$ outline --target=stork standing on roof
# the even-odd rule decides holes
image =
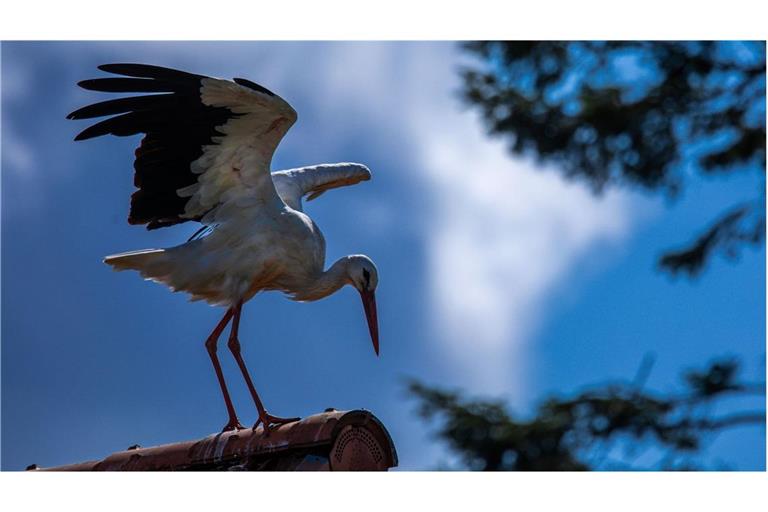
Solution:
[[[260,415],[254,427],[261,423],[264,429],[299,419],[278,417],[267,413],[243,361],[238,334],[242,305],[260,291],[277,290],[297,301],[313,301],[328,296],[347,284],[356,288],[361,296],[375,352],[379,352],[375,290],[379,279],[375,264],[364,254],[342,257],[325,270],[325,239],[314,221],[302,211],[302,197],[313,199],[329,189],[354,184],[371,178],[367,166],[353,163],[327,164],[270,173],[271,158],[281,139],[297,119],[296,111],[283,99],[261,86],[245,79],[223,80],[156,66],[136,64],[108,64],[98,68],[122,77],[96,78],[78,83],[84,89],[117,93],[158,93],[109,100],[87,106],[68,115],[69,120],[112,116],[83,130],[74,140],[83,140],[108,134],[123,136],[145,134],[134,156],[134,186],[128,222],[153,229],[196,220],[209,230],[206,236],[194,236],[184,244],[172,248],[135,251],[106,257],[104,261],[116,270],[137,270],[143,277],[227,310],[205,343],[223,394],[229,418],[224,431],[243,428],[236,415],[217,356],[217,340],[228,324],[232,322],[228,345],[238,365]]]

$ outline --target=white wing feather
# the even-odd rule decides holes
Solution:
[[[365,165],[354,163],[338,163],[336,164],[323,164],[279,171],[272,173],[272,180],[279,196],[287,205],[296,210],[302,211],[302,197],[309,194],[308,201],[316,198],[329,189],[352,185],[371,179],[371,172]]]
[[[297,119],[296,111],[279,96],[273,96],[242,86],[230,81],[205,77],[201,82],[201,100],[206,105],[214,107],[225,107],[239,116],[232,119],[216,130],[223,135],[215,137],[211,145],[205,146],[202,156],[191,164],[192,172],[200,174],[196,184],[177,190],[180,197],[189,197],[183,217],[194,218],[205,214],[220,205],[236,199],[247,200],[250,204],[279,200],[269,173],[269,168],[273,154],[284,135]]]

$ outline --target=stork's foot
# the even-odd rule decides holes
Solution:
[[[260,413],[259,418],[253,426],[253,431],[257,428],[259,424],[264,424],[264,430],[266,435],[269,435],[270,429],[281,425],[295,422],[300,420],[300,417],[285,418],[274,416],[268,413],[264,412]]]
[[[227,424],[223,427],[222,432],[226,432],[235,430],[243,430],[245,427],[241,424],[237,418],[231,418]]]

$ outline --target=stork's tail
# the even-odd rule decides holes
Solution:
[[[114,271],[131,270],[138,270],[145,278],[156,279],[161,278],[169,273],[169,262],[165,249],[149,249],[145,250],[135,251],[108,256],[104,258],[104,262],[113,267]]]

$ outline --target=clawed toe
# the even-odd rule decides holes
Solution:
[[[223,427],[222,432],[226,432],[236,430],[242,430],[246,428],[237,420],[231,420]]]
[[[278,427],[281,425],[295,422],[300,420],[300,417],[285,418],[274,416],[265,412],[264,414],[260,414],[259,418],[253,426],[253,431],[257,428],[259,424],[263,424],[264,428],[266,434],[269,434],[271,427]]]

